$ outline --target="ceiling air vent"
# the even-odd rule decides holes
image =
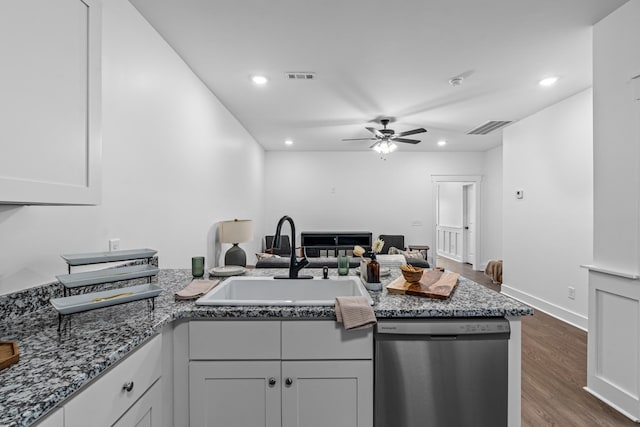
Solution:
[[[316,73],[314,72],[287,72],[286,75],[289,80],[314,80],[316,77]]]
[[[513,122],[511,121],[489,121],[467,132],[467,134],[472,135],[485,135],[495,130],[503,127]]]

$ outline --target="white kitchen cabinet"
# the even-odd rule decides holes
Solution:
[[[40,427],[64,427],[64,416],[63,409],[59,408],[49,415],[42,421],[36,426]]]
[[[140,398],[112,427],[162,427],[162,379],[160,379],[145,392]]]
[[[0,142],[0,203],[31,204],[98,204],[100,199],[101,153],[101,17],[99,0],[5,0],[0,3],[0,47],[3,62],[0,68]]]
[[[280,361],[226,361],[204,362],[190,362],[190,426],[213,427],[219,426],[230,427],[280,427],[281,423]]]
[[[372,361],[348,360],[350,361],[282,361],[282,427],[357,427],[372,426],[373,379],[372,374],[373,368]]]
[[[64,406],[65,427],[87,427],[89,421],[92,426],[112,426],[131,408],[141,399],[155,382],[161,389],[159,380],[161,376],[162,342],[162,336],[158,335],[143,346],[134,352],[92,383]],[[154,403],[140,406],[153,407],[156,414],[155,408],[161,407]],[[156,391],[146,398],[149,399],[155,395]],[[121,424],[121,426],[135,425],[137,424]],[[154,422],[151,426],[160,426]]]
[[[371,427],[373,423],[373,331],[345,331],[333,321],[235,321],[192,321],[189,326],[189,400],[190,426],[242,426],[309,427],[320,426]]]

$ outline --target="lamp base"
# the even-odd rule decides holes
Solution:
[[[226,252],[224,262],[225,260],[225,265],[235,265],[239,266],[246,267],[246,254],[244,250],[239,247],[237,243],[234,243],[232,247]]]

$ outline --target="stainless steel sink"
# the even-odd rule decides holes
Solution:
[[[268,306],[272,305],[279,306],[334,306],[336,296],[365,296],[371,306],[373,301],[358,277],[343,277],[324,279],[318,277],[310,280],[296,279],[275,279],[271,277],[233,277],[226,280],[211,291],[196,301],[196,305],[222,305],[245,306],[263,305]]]

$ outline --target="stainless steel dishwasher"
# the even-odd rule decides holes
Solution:
[[[415,319],[379,320],[375,337],[375,375],[374,379],[375,427],[494,427],[507,426],[508,384],[508,342],[510,331],[508,320],[501,318]]]

